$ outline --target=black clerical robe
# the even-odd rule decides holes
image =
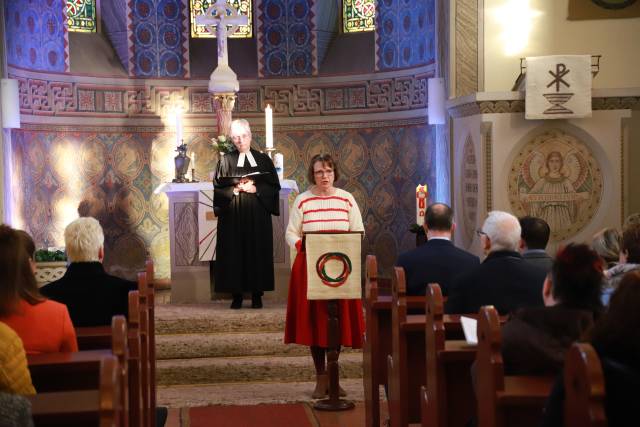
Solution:
[[[216,253],[216,261],[214,269],[215,291],[228,293],[257,292],[274,290],[273,248],[271,215],[279,215],[279,196],[280,184],[272,161],[267,155],[251,149],[251,152],[258,166],[252,168],[247,157],[242,167],[237,166],[239,155],[238,150],[222,156],[216,168],[215,181],[214,211],[218,217]],[[253,193],[241,192],[235,196],[232,185],[223,186],[220,178],[246,175],[255,172],[270,172],[253,178],[257,191]]]

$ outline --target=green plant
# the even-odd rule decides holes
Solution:
[[[35,251],[35,262],[47,262],[66,261],[67,259],[66,255],[64,251],[58,249],[54,250],[44,249],[40,249]]]
[[[235,146],[231,140],[231,138],[224,135],[220,135],[217,137],[212,139],[212,146],[220,153],[226,154],[234,150]]]
[[[425,234],[425,232],[423,226],[416,223],[414,223],[410,225],[409,230],[412,233],[421,234]]]

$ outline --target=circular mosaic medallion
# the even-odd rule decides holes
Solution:
[[[463,227],[462,234],[464,246],[468,248],[472,242],[477,223],[478,205],[478,190],[479,186],[477,160],[473,141],[470,135],[468,135],[463,148],[462,167],[461,193],[462,201],[462,225]]]
[[[112,166],[117,175],[122,179],[128,182],[133,181],[140,173],[144,165],[143,161],[144,157],[140,146],[130,139],[126,138],[121,140],[116,141],[115,145],[112,152]]]
[[[379,234],[375,241],[374,248],[375,246],[375,252],[378,262],[379,268],[389,271],[395,263],[397,256],[397,244],[393,235],[389,231],[384,231]]]
[[[107,157],[105,145],[99,138],[93,137],[83,143],[80,149],[80,165],[85,179],[90,183],[95,183],[103,176],[107,162]]]
[[[176,146],[175,138],[166,134],[165,136],[155,138],[152,142],[151,151],[150,168],[153,176],[160,182],[170,182],[175,176],[175,171],[174,158],[177,153],[175,151]]]
[[[396,208],[395,191],[389,182],[381,181],[374,190],[371,205],[373,211],[382,223],[390,223],[395,216],[397,210]]]
[[[126,187],[118,191],[113,202],[113,217],[116,223],[125,229],[131,227],[138,225],[143,218],[146,210],[144,197],[140,190],[134,187]]]
[[[388,175],[392,171],[394,166],[396,163],[396,145],[393,137],[388,132],[384,131],[376,136],[372,142],[370,150],[371,159],[375,170],[382,176]]]
[[[340,167],[343,172],[350,177],[355,177],[360,175],[366,167],[368,162],[368,154],[367,145],[363,138],[355,131],[349,131],[342,139],[338,147],[338,156],[340,160]]]
[[[518,216],[530,215],[544,219],[551,227],[551,241],[561,241],[572,237],[585,227],[591,220],[599,207],[603,190],[602,173],[599,164],[586,144],[578,136],[563,129],[551,129],[532,137],[528,137],[520,153],[514,160],[510,170],[508,182],[508,193],[513,212]]]
[[[368,210],[367,193],[364,187],[360,183],[355,180],[349,180],[347,184],[343,186],[344,190],[352,194],[357,204],[363,218],[364,218]]]
[[[217,164],[218,156],[215,149],[211,145],[211,139],[200,134],[194,136],[189,145],[188,157],[191,159],[189,169],[195,168],[196,172],[196,178],[201,181],[209,181],[210,173],[213,173]],[[194,165],[193,158],[194,152],[196,156]],[[189,170],[189,175],[192,173]]]
[[[149,210],[151,215],[158,223],[163,224],[169,224],[169,207],[168,198],[165,193],[160,193],[158,194],[152,193],[149,200],[150,208]]]
[[[333,149],[331,142],[328,137],[324,134],[315,134],[310,137],[305,145],[305,164],[310,165],[311,160],[315,155],[320,154],[329,154],[334,156]],[[339,163],[338,168],[343,166]]]
[[[153,238],[150,245],[150,253],[154,263],[154,272],[156,277],[165,279],[170,277],[170,239],[168,230],[164,229]]]
[[[283,169],[284,179],[291,179],[300,164],[300,152],[295,141],[285,134],[277,134],[275,144],[277,151],[283,154],[284,171]]]
[[[424,139],[419,137],[414,130],[410,128],[405,130],[400,141],[399,150],[399,161],[403,171],[403,176],[411,176],[416,172],[420,154],[419,145],[423,144]]]
[[[105,258],[104,262],[106,270],[111,274],[117,275],[121,277],[132,279],[136,277],[136,272],[144,268],[146,257],[146,246],[143,240],[138,236],[132,233],[128,232],[118,238],[109,252],[105,251]],[[158,268],[154,264],[154,269]]]

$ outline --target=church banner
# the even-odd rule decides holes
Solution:
[[[217,223],[217,218],[214,214],[213,209],[213,204],[214,190],[201,190],[198,197],[198,237],[199,261],[211,261],[216,259]]]
[[[312,300],[345,299],[361,299],[361,243],[362,235],[358,233],[348,233],[338,234],[322,233],[320,234],[307,234],[305,238],[308,286],[307,291],[307,299]]]
[[[557,119],[590,117],[592,112],[591,107],[591,91],[592,87],[591,60],[591,55],[556,55],[558,56],[526,57],[526,84],[525,119]]]

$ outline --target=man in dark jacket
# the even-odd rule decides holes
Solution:
[[[521,235],[521,228],[517,218],[509,213],[500,211],[491,211],[484,223],[482,229],[477,231],[487,257],[479,266],[457,277],[449,290],[449,297],[445,307],[446,313],[477,313],[482,305],[493,305],[500,314],[506,314],[520,307],[543,305],[542,288],[546,272],[524,260],[518,251]]]
[[[439,283],[444,296],[448,295],[449,287],[454,277],[479,265],[478,257],[454,246],[450,239],[456,226],[453,222],[453,210],[444,203],[434,203],[427,208],[424,227],[428,241],[417,248],[404,253],[398,257],[397,266],[403,267],[406,275],[408,295],[425,295],[426,289],[429,283]]]
[[[549,272],[551,268],[553,260],[545,251],[550,235],[550,227],[543,219],[529,216],[526,216],[519,219],[521,230],[521,237],[520,250],[524,259],[533,264]]]
[[[120,314],[128,315],[128,291],[137,289],[137,283],[106,274],[102,264],[104,253],[104,236],[102,228],[96,219],[89,217],[83,217],[72,222],[65,228],[65,241],[67,257],[70,263],[66,272],[63,277],[41,288],[40,292],[46,297],[67,305],[71,319],[75,327],[111,325],[112,316]]]

